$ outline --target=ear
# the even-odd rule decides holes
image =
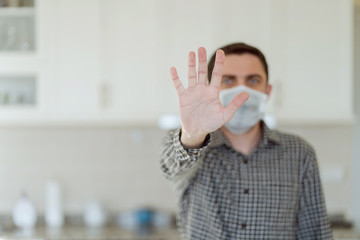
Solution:
[[[265,92],[268,96],[268,100],[267,101],[269,100],[272,90],[272,85],[271,84],[267,84]]]

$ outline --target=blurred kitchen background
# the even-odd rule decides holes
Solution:
[[[159,147],[166,129],[177,124],[171,117],[178,115],[178,101],[169,76],[169,67],[176,66],[183,81],[186,86],[187,52],[205,46],[209,56],[219,47],[225,44],[242,41],[259,47],[266,54],[270,69],[270,82],[274,88],[268,107],[268,113],[276,128],[300,135],[309,141],[316,149],[329,213],[334,222],[347,227],[354,226],[350,231],[360,233],[360,95],[360,0],[227,0],[223,1],[207,0],[190,1],[144,0],[0,0],[0,217],[12,216],[14,208],[22,193],[26,193],[39,217],[44,216],[49,196],[49,183],[53,183],[56,198],[61,199],[60,207],[64,216],[82,216],[91,203],[106,210],[108,216],[116,217],[125,212],[143,209],[172,213],[176,210],[176,195],[159,170]]]

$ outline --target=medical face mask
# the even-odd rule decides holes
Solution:
[[[242,85],[229,89],[221,90],[219,97],[222,104],[225,108],[229,104],[235,96],[242,92],[246,92],[249,94],[249,98],[235,113],[233,117],[230,121],[225,124],[225,126],[231,133],[236,134],[242,134],[246,132],[252,128],[258,121],[264,117],[265,109],[266,102],[268,97],[267,94],[257,91]]]

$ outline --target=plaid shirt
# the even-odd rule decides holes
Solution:
[[[161,160],[161,168],[165,175],[175,186],[179,195],[177,220],[180,233],[184,239],[247,239],[312,239],[333,239],[327,216],[315,153],[312,147],[301,138],[269,129],[261,122],[263,133],[261,142],[247,157],[232,148],[229,142],[220,130],[208,135],[203,147],[196,149],[184,149],[180,141],[180,129],[170,131],[164,139]]]

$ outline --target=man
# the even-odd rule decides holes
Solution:
[[[171,76],[179,97],[180,109],[181,129],[170,131],[164,140],[161,162],[161,167],[167,178],[173,182],[179,194],[178,227],[184,239],[333,239],[328,221],[315,153],[312,147],[299,137],[269,129],[261,119],[263,115],[266,101],[271,92],[271,86],[268,82],[268,67],[264,56],[258,49],[243,43],[236,43],[221,48],[211,59],[208,68],[205,48],[198,49],[198,71],[196,71],[195,52],[189,52],[188,86],[186,90],[179,79],[175,68],[171,68]]]

